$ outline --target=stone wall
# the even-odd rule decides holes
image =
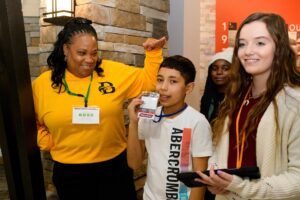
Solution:
[[[39,70],[40,63],[39,59],[40,55],[39,47],[40,41],[40,32],[39,17],[24,17],[24,25],[26,42],[28,55],[29,64],[31,76],[35,77],[39,75],[40,73],[40,68]]]
[[[199,73],[201,74],[200,81],[200,93],[202,94],[204,90],[205,83],[208,69],[208,64],[210,60],[215,53],[215,34],[216,12],[216,0],[201,0],[200,7],[200,53],[200,63]]]
[[[76,0],[75,16],[84,17],[93,21],[93,25],[97,32],[98,38],[99,53],[102,58],[118,61],[131,65],[138,66],[143,66],[144,54],[144,50],[141,44],[149,37],[159,38],[167,34],[167,22],[169,10],[169,0]],[[62,27],[45,23],[41,20],[40,65],[46,65],[46,58],[51,50],[57,34],[61,29]],[[41,2],[41,14],[45,9],[45,3]]]

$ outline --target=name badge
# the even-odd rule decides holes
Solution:
[[[141,105],[140,106],[138,112],[138,116],[139,118],[154,119],[155,117],[155,112],[157,108],[158,104],[159,96],[159,94],[155,92],[150,92],[144,91],[142,94],[141,99],[145,102]]]
[[[99,124],[100,122],[100,117],[99,119],[100,113],[100,109],[97,107],[73,107],[72,116],[72,123],[75,124]]]

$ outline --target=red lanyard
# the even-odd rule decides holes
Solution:
[[[250,86],[239,109],[236,120],[236,134],[237,150],[237,154],[236,167],[239,168],[241,167],[243,158],[244,151],[245,141],[246,134],[245,131],[243,131],[242,136],[242,140],[240,143],[240,139],[239,134],[240,136],[239,126],[240,118],[242,110],[243,107],[251,89],[251,87]]]

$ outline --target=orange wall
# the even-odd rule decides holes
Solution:
[[[254,12],[273,12],[281,15],[286,21],[289,26],[289,31],[294,32],[298,32],[298,38],[300,31],[300,5],[299,0],[216,0],[216,51],[220,51],[223,47],[224,48],[228,46],[228,33],[228,22],[236,22],[237,26],[250,14]]]

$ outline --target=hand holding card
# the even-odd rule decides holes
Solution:
[[[158,104],[159,94],[155,92],[143,92],[141,96],[141,99],[145,102],[139,107],[138,116],[140,118],[154,119],[156,109]]]

